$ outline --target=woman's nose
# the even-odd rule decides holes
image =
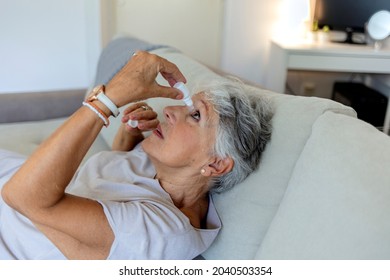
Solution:
[[[184,111],[185,113],[186,106],[168,106],[164,108],[163,113],[166,120],[168,122],[172,124],[173,124],[179,120],[184,116]]]

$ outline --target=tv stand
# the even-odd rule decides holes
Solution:
[[[288,70],[319,71],[332,72],[365,73],[390,74],[390,48],[386,47],[376,51],[373,46],[367,45],[359,45],[337,44],[329,42],[323,43],[311,43],[303,41],[290,41],[283,38],[279,40],[273,40],[271,45],[269,61],[264,83],[265,88],[281,93],[285,92],[285,87]],[[390,98],[388,98],[388,103],[384,125],[384,133],[390,133]],[[382,92],[389,97],[390,97],[390,92]]]

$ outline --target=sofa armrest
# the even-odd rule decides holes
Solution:
[[[0,94],[0,123],[6,123],[28,121],[35,121],[42,120],[65,117],[70,115],[80,107],[86,93],[86,89],[79,89],[75,90],[68,90],[48,92],[21,93],[7,94]]]

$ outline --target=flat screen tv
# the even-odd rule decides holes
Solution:
[[[365,33],[365,26],[371,16],[376,12],[380,10],[386,10],[390,11],[390,0],[316,0],[314,19],[318,24],[319,29],[325,26],[329,26],[330,30],[343,31],[347,33],[346,39],[341,43],[360,44],[364,44],[366,41],[357,41],[353,40],[353,33]]]

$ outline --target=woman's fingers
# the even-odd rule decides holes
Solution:
[[[114,77],[106,87],[106,93],[113,101],[119,107],[129,103],[153,97],[163,97],[175,99],[180,99],[183,97],[180,91],[172,87],[176,82],[180,81],[185,82],[186,80],[184,76],[176,65],[161,57],[144,51],[138,51],[128,62]],[[171,87],[165,87],[157,84],[156,78],[159,73],[166,79]]]
[[[130,131],[134,129],[145,130],[151,130],[156,128],[159,123],[157,118],[157,114],[146,102],[141,102],[132,104],[127,108],[123,111],[124,116],[122,118],[122,123],[126,123],[130,120],[134,120],[138,121],[137,127],[131,127],[128,125],[126,125],[126,130]]]

